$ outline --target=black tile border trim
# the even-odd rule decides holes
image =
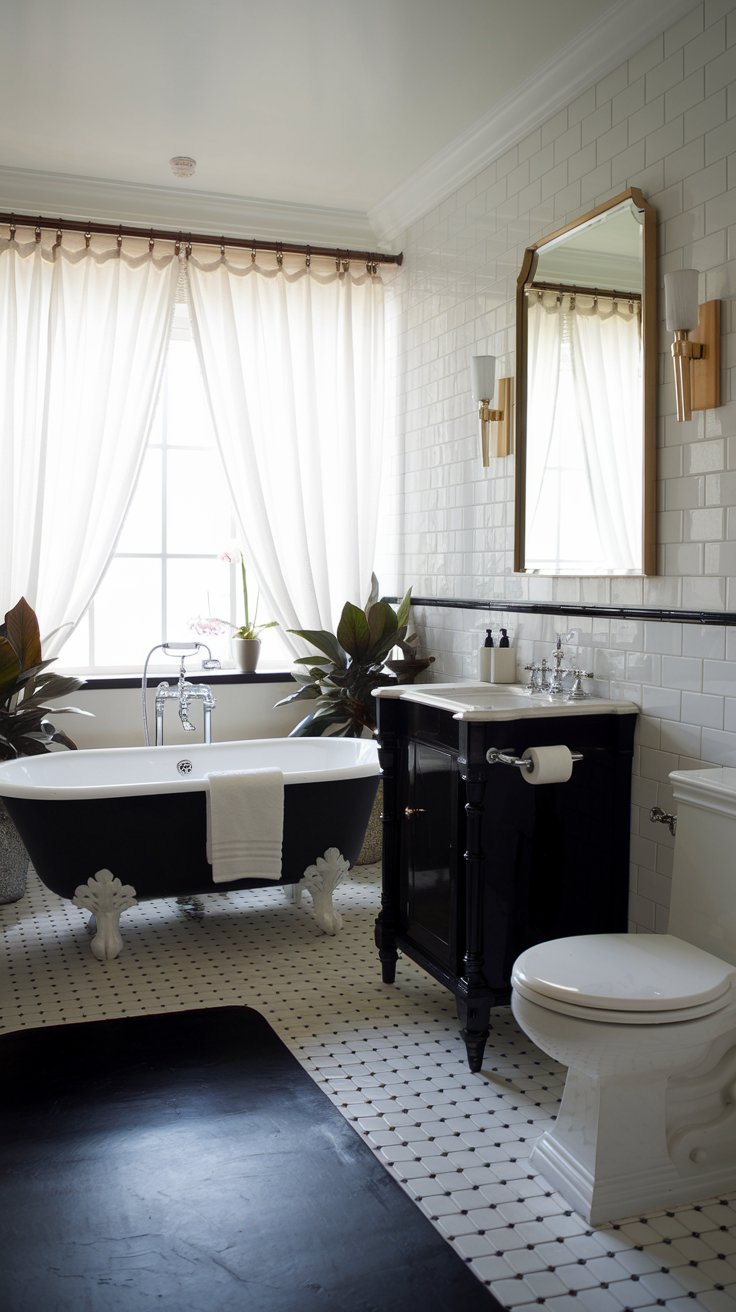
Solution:
[[[412,605],[416,607],[439,608],[568,616],[586,616],[660,622],[670,622],[708,626],[736,626],[736,612],[676,610],[630,606],[612,606],[589,604],[510,601],[504,599],[482,600],[429,598],[412,596]],[[386,600],[394,604],[400,601],[400,597],[390,597]]]

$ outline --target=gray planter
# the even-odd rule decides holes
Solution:
[[[376,797],[367,828],[363,846],[356,862],[358,866],[380,862],[382,857],[382,832],[383,828],[381,817],[383,794],[383,781],[380,781]]]
[[[21,898],[26,890],[27,874],[29,862],[29,857],[21,838],[1,799],[0,801],[0,904],[14,902]]]

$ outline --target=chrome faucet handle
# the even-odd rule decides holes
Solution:
[[[574,701],[587,699],[590,695],[584,688],[582,682],[583,678],[595,678],[594,673],[578,669],[570,671],[574,681],[565,701]]]
[[[524,666],[525,670],[530,672],[530,678],[526,686],[529,693],[532,694],[538,690],[538,676],[540,672],[540,667],[536,664],[532,663]]]

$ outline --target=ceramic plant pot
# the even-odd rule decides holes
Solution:
[[[231,642],[233,658],[237,669],[243,673],[254,673],[257,667],[261,648],[261,640],[255,639],[232,637]]]
[[[17,901],[25,894],[29,857],[21,838],[2,801],[0,799],[0,904]]]

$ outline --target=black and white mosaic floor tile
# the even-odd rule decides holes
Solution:
[[[531,1144],[556,1113],[565,1075],[519,1032],[508,1009],[497,1010],[482,1074],[469,1073],[450,995],[405,958],[401,960],[395,986],[383,986],[372,936],[381,882],[377,867],[355,869],[335,895],[345,926],[335,938],[323,936],[306,908],[294,908],[279,889],[213,895],[182,904],[164,900],[144,903],[123,915],[124,953],[105,965],[91,957],[84,913],[49,893],[31,873],[27,897],[0,909],[4,948],[0,961],[0,1030],[235,1003],[259,1009],[317,1082],[478,1277],[508,1309],[544,1307],[549,1312],[621,1312],[665,1307],[673,1312],[736,1312],[736,1198],[720,1199],[593,1230],[527,1165]]]

